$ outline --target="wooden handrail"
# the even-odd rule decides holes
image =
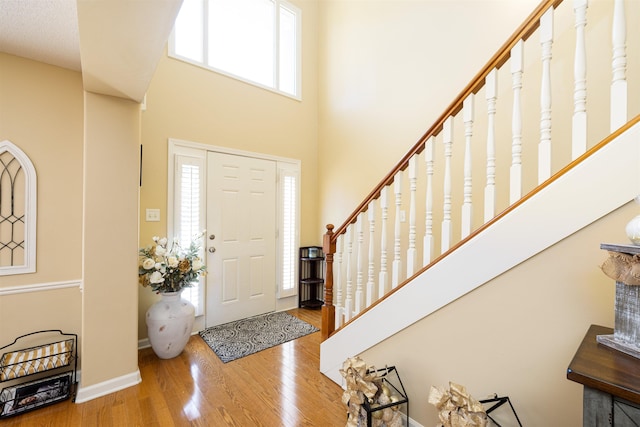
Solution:
[[[468,236],[458,242],[427,265],[419,269],[416,273],[409,277],[385,295],[380,298],[367,307],[355,317],[343,324],[340,328],[344,328],[354,320],[370,310],[409,283],[415,278],[423,273],[437,264],[450,254],[514,210],[530,199],[534,196],[593,155],[618,137],[633,126],[640,123],[640,113],[617,130],[605,138],[574,160],[560,170],[503,211],[474,231]],[[330,304],[333,310],[333,329],[326,331],[324,329],[324,310],[323,313],[323,320],[322,339],[325,340],[335,332],[335,308],[331,300]],[[325,287],[331,287],[331,298],[333,298],[333,275],[325,277]],[[324,236],[335,236],[332,223],[327,225],[328,232]],[[335,244],[328,250],[332,250],[331,258],[331,265],[336,248]],[[330,268],[333,273],[333,267],[329,267],[329,263],[327,260],[327,274]],[[329,228],[331,232],[329,235]]]
[[[505,65],[511,56],[511,51],[519,41],[526,41],[539,28],[541,17],[551,8],[557,8],[563,0],[543,0],[468,84],[444,111],[427,131],[385,176],[336,230],[332,224],[327,225],[327,232],[324,237],[324,248],[326,259],[325,292],[325,304],[322,309],[323,321],[322,338],[326,340],[335,330],[335,313],[336,309],[333,305],[333,255],[336,250],[337,237],[346,232],[349,225],[356,222],[360,214],[367,211],[371,202],[379,197],[384,187],[392,184],[398,172],[406,169],[411,158],[424,150],[427,142],[430,138],[438,135],[443,129],[443,125],[448,118],[457,115],[462,109],[464,100],[470,95],[478,93],[485,86],[485,80],[492,71]],[[640,115],[563,168],[544,182],[465,238],[455,244],[398,286],[363,310],[359,315],[371,309],[423,272],[432,267],[458,248],[500,219],[604,146],[621,133],[640,120]],[[350,323],[352,319],[341,327]]]

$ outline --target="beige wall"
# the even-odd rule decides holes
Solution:
[[[153,235],[165,236],[167,232],[167,140],[171,138],[301,160],[301,245],[320,244],[321,236],[317,229],[318,207],[317,193],[318,189],[317,92],[317,3],[309,1],[293,2],[302,9],[303,29],[302,102],[165,56],[160,61],[146,97],[146,111],[142,112],[143,178],[140,199],[140,245],[148,245]],[[150,290],[140,288],[139,329],[140,339],[147,336],[144,320],[145,313],[156,297]],[[144,216],[146,208],[160,208],[161,222],[146,222]]]
[[[79,334],[81,329],[81,295],[78,285],[82,277],[82,170],[83,142],[83,93],[80,73],[0,53],[0,140],[9,140],[29,156],[36,170],[38,187],[37,198],[37,269],[35,273],[0,277],[0,343],[9,343],[18,335],[42,329],[58,329]],[[72,288],[26,293],[8,293],[9,288],[14,290],[25,286],[75,282]]]
[[[411,400],[411,417],[426,426],[436,423],[437,411],[426,402],[430,386],[448,387],[449,380],[464,385],[475,398],[482,399],[494,393],[510,397],[523,424],[537,426],[580,426],[582,417],[582,386],[566,379],[566,370],[589,326],[594,323],[612,328],[615,283],[601,272],[599,267],[607,257],[607,253],[599,249],[601,243],[625,243],[624,225],[639,211],[637,205],[630,203],[541,253],[362,354],[364,361],[375,366],[396,365]]]
[[[140,131],[139,104],[128,101],[84,92],[80,73],[0,53],[0,139],[8,139],[21,148],[33,161],[38,178],[37,273],[0,277],[0,343],[10,343],[17,335],[42,329],[58,329],[79,334],[83,388],[137,372],[137,307],[138,183]],[[26,292],[30,285],[69,285],[73,287]]]
[[[319,111],[320,169],[319,186],[320,226],[323,231],[325,223],[340,224],[429,127],[539,2],[535,0],[519,1],[496,0],[492,1],[334,1],[320,1],[319,40],[319,68],[320,82]]]
[[[140,105],[134,102],[108,96],[85,93],[84,217],[83,298],[83,341],[82,345],[83,367],[82,385],[85,387],[137,372],[137,310],[138,304],[137,273],[139,165],[140,133]]]

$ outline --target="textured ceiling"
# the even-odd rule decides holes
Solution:
[[[76,0],[0,0],[0,51],[15,55],[66,68],[79,71],[81,67]]]
[[[162,55],[169,35],[183,0],[0,0],[0,52],[6,53],[81,72],[85,91],[119,97],[141,102],[145,94],[158,62]]]

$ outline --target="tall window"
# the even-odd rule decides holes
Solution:
[[[298,8],[283,0],[185,0],[177,17],[169,47],[169,53],[173,57],[200,65],[218,72],[300,99],[300,80],[301,12]]]
[[[278,190],[279,204],[278,202],[279,210],[278,218],[279,224],[279,242],[278,246],[279,258],[279,285],[278,294],[280,298],[297,294],[296,280],[297,274],[297,249],[299,245],[299,224],[300,220],[299,207],[299,165],[296,164],[278,163],[279,186]]]
[[[195,236],[205,229],[205,207],[204,184],[205,159],[201,150],[194,150],[180,147],[174,154],[173,171],[174,181],[173,214],[174,234],[177,238],[182,248],[187,248]],[[183,291],[182,297],[190,301],[196,307],[196,315],[204,314],[204,280],[201,276],[197,283]],[[206,259],[204,252],[206,241],[201,241],[202,249],[201,258]]]

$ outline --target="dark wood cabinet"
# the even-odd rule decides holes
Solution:
[[[613,329],[595,325],[591,325],[567,370],[567,378],[584,385],[583,398],[583,427],[605,426],[624,427],[640,425],[640,359],[634,357],[612,348],[598,343],[596,339],[597,335],[607,335],[613,333]]]
[[[301,247],[299,251],[299,287],[298,292],[300,308],[319,308],[323,305],[324,291],[324,255],[320,246],[308,246],[306,247]]]

